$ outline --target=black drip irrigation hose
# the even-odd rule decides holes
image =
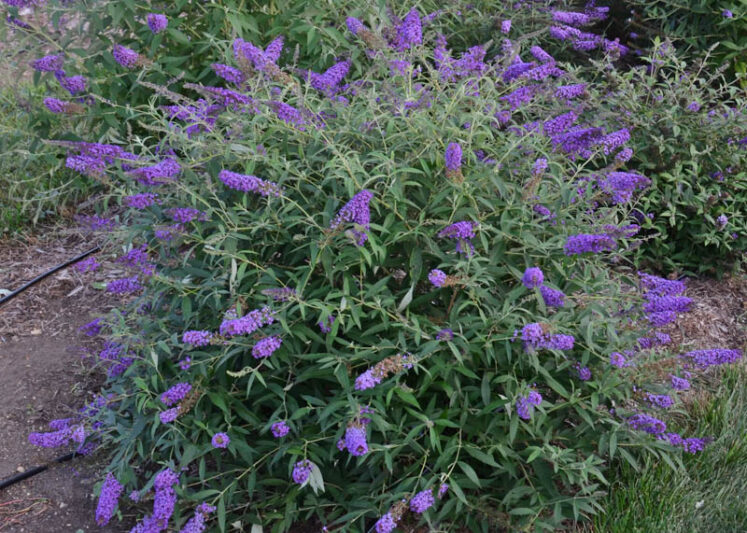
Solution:
[[[101,246],[97,246],[76,257],[68,261],[57,266],[33,279],[4,297],[0,298],[0,305],[1,305],[9,301],[16,296],[40,281],[66,267],[80,261],[90,255],[99,251]]]
[[[92,254],[100,251],[100,246],[97,246],[68,261],[57,266],[33,279],[4,297],[0,299],[0,305],[6,303],[16,296],[40,281],[68,266],[78,262]],[[16,483],[33,476],[46,470],[54,463],[62,463],[72,459],[80,454],[73,452],[55,458],[49,463],[31,468],[1,481],[0,482],[0,490],[4,489]]]
[[[65,455],[58,457],[46,464],[32,468],[16,475],[10,477],[4,480],[0,481],[0,490],[4,489],[14,484],[37,474],[46,470],[54,463],[62,463],[72,459],[80,454],[72,452]]]

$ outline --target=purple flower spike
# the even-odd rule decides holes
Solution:
[[[308,460],[303,460],[296,463],[293,470],[292,477],[294,482],[300,485],[304,484],[308,479],[311,473],[312,467],[312,463]]]
[[[562,291],[551,288],[543,284],[540,288],[540,292],[544,302],[547,307],[563,307],[565,300],[565,295]]]
[[[462,150],[461,146],[457,143],[448,143],[445,153],[445,163],[446,169],[452,172],[457,172],[461,169],[462,161]]]
[[[428,489],[430,490],[425,490],[418,493],[410,500],[410,509],[414,512],[418,514],[422,514],[434,505],[435,501],[432,489]]]
[[[536,391],[532,389],[527,396],[519,398],[516,403],[516,409],[519,417],[525,420],[531,419],[535,406],[541,405],[542,401],[542,396]]]
[[[360,31],[365,29],[365,25],[358,19],[354,17],[348,17],[346,20],[346,25],[349,31],[355,35],[357,35]]]
[[[163,393],[160,398],[162,402],[169,407],[183,400],[192,389],[192,385],[188,383],[178,383]]]
[[[282,344],[282,338],[275,336],[269,336],[271,337],[266,337],[257,342],[252,349],[252,356],[257,359],[270,357]]]
[[[130,48],[116,44],[113,49],[113,55],[116,61],[122,66],[129,69],[136,67],[140,60],[139,54]]]
[[[32,62],[32,68],[41,72],[55,72],[61,70],[63,65],[64,57],[61,53],[56,55],[47,55]]]
[[[397,520],[393,517],[391,513],[386,513],[377,521],[375,525],[375,529],[376,533],[391,533],[397,526]]]
[[[101,488],[96,511],[95,516],[96,523],[100,526],[106,526],[114,514],[118,501],[123,489],[123,487],[116,479],[110,471],[106,476],[105,480]]]
[[[345,446],[351,455],[356,456],[364,456],[368,451],[368,445],[366,439],[366,430],[363,428],[355,426],[351,426],[347,428],[345,435]]]
[[[369,206],[370,202],[373,198],[373,192],[364,189],[356,194],[338,213],[331,223],[330,230],[336,230],[344,223],[353,223],[362,229],[353,229],[353,234],[356,238],[356,244],[361,247],[368,238],[367,232],[370,230],[370,210]]]
[[[273,424],[272,423],[271,430],[272,433],[275,438],[281,438],[285,436],[290,432],[290,428],[285,421],[281,421]]]
[[[151,13],[147,15],[147,24],[149,28],[153,34],[157,34],[166,29],[168,25],[168,20],[166,16],[162,14],[155,13]]]
[[[404,51],[414,46],[422,44],[422,24],[417,9],[412,8],[405,17],[402,23],[397,29],[397,34],[394,46],[398,51]]]
[[[522,278],[522,282],[526,288],[530,289],[534,288],[539,287],[543,284],[544,278],[543,272],[540,268],[536,267],[531,267],[526,269],[524,273]]]
[[[477,225],[475,223],[467,221],[461,221],[452,224],[440,231],[437,236],[441,238],[449,238],[457,241],[456,252],[468,255],[474,254],[474,247],[471,241],[471,239],[475,237],[475,229]]]
[[[225,433],[217,433],[212,436],[211,443],[214,448],[219,448],[223,449],[227,448],[230,442],[229,436]]]
[[[442,271],[438,269],[432,269],[428,275],[429,281],[436,287],[443,287],[446,281],[447,275]]]
[[[159,418],[162,424],[166,424],[170,423],[177,419],[179,415],[179,407],[175,407],[159,413]]]
[[[196,347],[200,347],[204,346],[209,345],[213,336],[213,333],[203,330],[189,330],[184,333],[181,341],[185,344],[189,344]]]

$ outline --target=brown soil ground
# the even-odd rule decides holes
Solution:
[[[32,431],[48,431],[47,424],[52,419],[68,417],[90,400],[100,383],[100,375],[89,368],[82,358],[86,344],[93,344],[76,329],[108,309],[117,301],[90,287],[91,274],[81,275],[69,267],[27,290],[0,308],[0,448],[0,479],[5,479],[33,466],[41,465],[70,451],[38,448],[27,443],[27,434]],[[120,526],[100,528],[94,522],[95,501],[91,499],[94,486],[102,477],[102,456],[95,455],[55,465],[48,470],[0,491],[0,532],[55,533],[59,532],[96,531],[111,533],[127,530]],[[79,235],[53,232],[42,238],[28,238],[0,243],[0,289],[12,289],[95,245]],[[92,275],[99,278],[111,274],[100,273]]]

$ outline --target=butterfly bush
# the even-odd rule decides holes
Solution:
[[[629,51],[620,43],[586,31],[606,16],[604,9],[546,10],[527,16],[522,2],[498,19],[496,47],[458,41],[436,17],[412,7],[382,18],[355,13],[335,22],[340,40],[320,43],[320,57],[293,59],[284,37],[212,39],[210,57],[173,77],[157,77],[169,65],[155,54],[151,65],[118,48],[122,66],[143,65],[138,71],[117,70],[148,105],[130,107],[150,133],[132,144],[59,143],[68,170],[106,185],[123,206],[116,220],[101,224],[112,244],[126,245],[121,261],[129,276],[108,282],[107,291],[122,295],[122,312],[109,314],[106,344],[96,361],[107,368],[109,403],[48,433],[29,436],[33,444],[59,446],[99,442],[116,450],[110,470],[128,492],[154,486],[152,512],[142,508],[136,531],[204,527],[214,505],[221,521],[241,520],[248,501],[264,528],[282,531],[311,516],[329,528],[392,531],[401,521],[480,531],[499,519],[510,529],[559,527],[595,511],[599,483],[623,446],[632,453],[695,453],[707,445],[709,436],[682,435],[665,408],[707,367],[739,361],[742,352],[726,347],[669,358],[671,378],[652,377],[647,365],[667,348],[661,328],[692,307],[683,282],[611,267],[632,257],[650,227],[640,206],[655,184],[640,157],[635,123],[627,114],[602,112],[617,98],[604,83],[585,81],[566,59],[580,52],[609,76],[621,76],[616,61]],[[39,70],[69,81],[65,57],[40,60]],[[121,42],[129,50],[147,50],[155,31],[142,17],[140,42]],[[169,28],[157,37],[168,43],[185,17],[167,13]],[[513,44],[532,24],[541,24],[542,40]],[[66,83],[79,94],[90,85],[80,80]]]

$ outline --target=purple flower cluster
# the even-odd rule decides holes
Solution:
[[[252,356],[257,359],[270,357],[282,344],[282,339],[277,336],[270,336],[262,339],[255,344],[252,349]]]
[[[74,96],[85,92],[87,85],[87,81],[85,77],[79,75],[67,77],[63,70],[57,70],[54,74],[56,79],[57,79],[62,87],[69,92],[71,96]]]
[[[671,375],[671,385],[674,390],[680,390],[678,391],[687,390],[690,388],[690,384],[689,380],[685,378],[681,378],[673,375]]]
[[[88,257],[74,266],[76,270],[81,273],[92,272],[96,270],[101,266],[98,262],[95,257]]]
[[[170,423],[177,419],[180,413],[179,407],[174,407],[176,408],[171,408],[166,410],[159,413],[159,418],[162,424],[166,424]]]
[[[414,513],[421,514],[423,513],[433,506],[435,502],[432,489],[428,489],[417,493],[417,494],[410,499],[410,508]]]
[[[346,429],[344,440],[344,446],[352,456],[362,456],[368,453],[368,444],[366,438],[366,432],[365,428],[353,425]]]
[[[734,349],[709,349],[707,350],[697,350],[688,352],[680,355],[679,357],[687,361],[687,363],[701,369],[708,367],[734,363],[742,358],[742,351]]]
[[[570,335],[556,334],[546,334],[541,324],[537,323],[530,323],[523,327],[521,333],[521,337],[524,344],[525,350],[530,351],[541,349],[570,350],[574,347],[574,337]]]
[[[303,460],[296,463],[293,470],[292,474],[292,478],[294,482],[300,485],[304,484],[308,479],[311,473],[312,469],[312,465],[311,461],[307,460]]]
[[[192,385],[188,383],[182,382],[173,386],[160,395],[161,402],[167,406],[171,406],[183,400],[192,390]]]
[[[443,340],[449,341],[453,339],[454,337],[454,331],[448,328],[445,328],[438,331],[435,338],[440,341]]]
[[[260,309],[251,311],[241,318],[230,318],[226,317],[221,324],[219,330],[221,335],[227,336],[247,335],[255,331],[264,326],[272,324],[274,321],[273,311],[268,307],[264,307]]]
[[[118,503],[118,500],[122,492],[123,487],[116,479],[110,471],[106,476],[104,482],[101,487],[95,515],[96,522],[99,526],[103,526],[107,524],[113,516]]]
[[[457,240],[456,251],[459,253],[463,253],[467,255],[474,253],[474,246],[470,240],[475,237],[475,229],[477,225],[475,223],[468,221],[460,221],[447,226],[436,235],[441,238],[447,238]]]
[[[692,300],[683,296],[679,296],[686,288],[684,283],[680,281],[670,280],[639,272],[641,284],[646,302],[642,307],[650,324],[656,327],[663,326],[676,320],[677,313],[689,311]]]
[[[218,448],[223,449],[227,448],[230,442],[229,436],[225,433],[220,432],[215,434],[214,434],[211,440],[211,444],[214,448]]]
[[[632,198],[633,193],[637,190],[641,190],[646,188],[651,184],[651,180],[637,173],[629,172],[610,172],[603,178],[599,178],[599,185],[602,191],[610,195],[611,199],[614,204],[619,204],[629,202]]]
[[[216,507],[213,506],[206,503],[202,503],[197,508],[193,516],[180,531],[180,533],[203,533],[206,528],[206,521],[209,514],[215,511]]]
[[[147,15],[147,24],[149,28],[153,34],[157,34],[166,29],[168,25],[168,20],[166,16],[162,14],[156,13],[151,13]]]
[[[113,280],[108,283],[106,287],[106,291],[113,294],[128,294],[139,291],[143,288],[137,277],[135,277]]]
[[[584,82],[579,84],[565,85],[557,87],[554,94],[555,97],[561,99],[568,100],[579,97],[585,93],[587,85]]]
[[[540,288],[540,292],[544,302],[547,307],[563,307],[565,302],[566,295],[561,291],[544,285],[543,284]]]
[[[155,185],[174,180],[181,171],[181,167],[177,161],[171,158],[167,158],[156,164],[136,169],[129,172],[141,185],[150,186]]]
[[[131,49],[122,45],[116,44],[113,49],[113,55],[115,60],[122,66],[129,69],[136,67],[140,61],[140,57],[138,53]]]
[[[272,434],[276,438],[281,438],[285,436],[290,432],[290,428],[287,423],[287,422],[283,420],[272,424],[271,429]]]
[[[213,338],[213,334],[209,331],[203,330],[190,330],[183,333],[182,338],[182,342],[185,344],[190,344],[196,347],[207,346]]]
[[[98,335],[101,331],[103,327],[102,320],[101,318],[96,318],[90,322],[80,327],[79,330],[88,337],[92,337]]]
[[[626,357],[622,354],[618,352],[612,352],[610,355],[610,365],[617,368],[623,368],[630,365],[629,364]]]
[[[33,61],[31,66],[36,70],[42,72],[55,72],[61,70],[64,62],[64,56],[60,53],[55,55],[48,55]]]
[[[232,189],[244,192],[253,192],[265,197],[270,196],[279,197],[283,189],[278,185],[272,182],[266,181],[255,176],[251,175],[245,175],[225,170],[221,170],[219,174],[219,179],[228,187]]]
[[[352,63],[349,59],[337,63],[321,74],[309,71],[306,74],[312,87],[330,97],[336,95],[340,90],[340,85],[342,81],[348,73]]]
[[[216,74],[221,78],[231,83],[239,85],[243,83],[246,79],[246,75],[240,70],[234,67],[219,63],[214,63],[210,66]]]
[[[130,533],[160,533],[168,528],[168,524],[173,513],[176,502],[176,495],[174,487],[178,482],[178,475],[169,469],[160,472],[156,475],[154,483],[155,491],[152,514],[147,516],[132,529]]]
[[[429,281],[436,287],[443,287],[447,279],[447,275],[442,271],[438,269],[434,269],[429,272],[428,277]]]
[[[616,242],[609,234],[603,233],[601,234],[582,234],[572,235],[567,238],[564,248],[566,255],[576,255],[589,252],[596,253],[613,250],[618,246]]]
[[[58,114],[71,112],[75,109],[76,105],[69,102],[67,102],[54,98],[45,98],[43,102],[46,108],[53,113]]]
[[[377,533],[391,533],[397,526],[397,521],[390,511],[379,518],[374,527],[376,532]]]
[[[525,420],[531,419],[535,407],[541,405],[542,401],[542,396],[537,391],[531,390],[527,396],[520,397],[516,402],[516,409],[519,417]]]
[[[56,430],[51,432],[33,432],[28,435],[28,440],[30,444],[45,448],[56,448],[68,444],[71,440],[79,444],[84,442],[86,435],[85,428],[81,425],[72,425],[73,419],[61,419],[50,422],[50,428]]]
[[[161,202],[158,199],[158,194],[152,193],[139,193],[133,195],[125,196],[123,200],[124,204],[128,207],[141,210]]]
[[[208,215],[202,211],[189,207],[180,207],[176,208],[169,208],[166,212],[174,221],[181,224],[185,224],[194,221],[204,221],[208,220]]]
[[[522,283],[526,288],[531,289],[538,287],[542,285],[544,281],[544,277],[543,273],[541,269],[537,267],[531,267],[526,269],[522,277]]]
[[[663,409],[666,409],[674,405],[674,401],[672,397],[668,395],[659,395],[651,393],[646,393],[646,400],[651,406]]]
[[[639,413],[634,415],[627,419],[627,423],[634,429],[646,432],[653,435],[663,434],[666,430],[666,423],[654,417],[643,413]]]
[[[365,189],[354,195],[352,199],[342,207],[330,225],[330,230],[336,230],[344,223],[352,223],[363,229],[354,229],[353,234],[356,239],[356,245],[361,246],[364,244],[368,237],[367,233],[370,229],[370,211],[369,204],[373,197],[373,192]]]
[[[462,150],[461,146],[457,143],[452,142],[448,144],[445,153],[445,166],[448,171],[454,172],[458,172],[461,170],[462,160]]]
[[[396,36],[392,46],[399,51],[404,51],[422,43],[422,24],[417,9],[412,8],[404,18],[402,22],[397,29]]]

